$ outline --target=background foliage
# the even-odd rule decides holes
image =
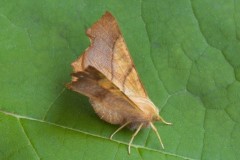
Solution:
[[[0,7],[0,155],[0,159],[134,159],[238,159],[240,155],[240,62],[240,0],[231,1],[225,0],[212,1],[206,0],[158,0],[106,1],[70,0],[34,1],[24,0],[20,1],[8,0],[0,0]],[[165,145],[165,150],[161,149],[156,136],[150,129],[143,129],[135,140],[131,155],[127,154],[127,144],[131,136],[132,132],[126,129],[117,134],[113,141],[108,140],[109,135],[118,127],[102,122],[95,114],[86,97],[65,89],[65,84],[70,81],[71,68],[70,63],[80,55],[89,45],[89,41],[84,31],[93,24],[106,10],[111,11],[118,21],[141,78],[152,100],[161,110],[160,114],[175,125],[169,127],[156,122],[156,124]]]

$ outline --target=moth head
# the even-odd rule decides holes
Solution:
[[[147,98],[137,97],[131,97],[131,98],[142,112],[144,113],[148,120],[148,122],[153,122],[158,121],[162,122],[166,124],[172,124],[170,123],[165,121],[159,114],[159,109],[155,106],[151,100]]]
[[[152,122],[157,121],[161,121],[161,116],[160,118],[159,114],[156,114],[152,116]]]
[[[151,100],[147,98],[137,97],[131,97],[131,100],[132,98],[134,102],[143,113],[147,116],[150,121],[157,121],[159,116],[159,109],[155,106]]]

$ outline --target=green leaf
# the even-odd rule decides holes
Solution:
[[[32,1],[24,0],[20,1],[2,0],[0,4],[0,153],[0,159],[115,159],[235,159],[240,157],[240,55],[240,0],[230,1],[225,0],[213,1],[205,0],[157,1],[126,1],[100,1],[74,0]],[[108,124],[98,118],[94,112],[86,97],[65,89],[65,84],[69,82],[72,69],[70,65],[90,44],[84,31],[104,14],[106,10],[110,11],[117,19],[140,76],[152,100],[161,110],[160,114],[168,121],[173,122],[172,126],[155,123],[160,133],[166,149],[162,150],[154,132],[148,128],[142,130],[134,140],[131,155],[127,155],[127,145],[130,138],[133,133],[126,128],[116,135],[113,140],[109,140],[109,136],[119,127]]]

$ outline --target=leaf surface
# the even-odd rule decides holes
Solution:
[[[240,53],[240,1],[231,1],[221,0],[217,2],[205,0],[161,1],[87,1],[83,0],[53,1],[4,1],[0,2],[0,128],[0,159],[126,159],[238,159],[240,147]],[[151,99],[161,111],[161,115],[167,120],[173,123],[173,126],[166,126],[160,123],[156,123],[166,149],[161,149],[156,136],[150,129],[143,129],[134,141],[131,154],[127,155],[127,144],[133,132],[126,129],[117,134],[112,142],[108,137],[119,126],[114,126],[101,121],[94,112],[86,97],[65,89],[65,84],[70,81],[71,64],[90,44],[85,32],[106,10],[110,11],[117,19],[138,72]]]

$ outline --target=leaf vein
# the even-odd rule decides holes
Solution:
[[[20,118],[17,118],[17,119],[22,130],[22,131],[26,137],[29,144],[32,148],[37,157],[37,159],[41,160],[40,159],[40,156],[39,156],[35,147],[33,144],[33,141],[32,143],[29,137],[22,124]]]
[[[121,144],[128,146],[128,143],[120,141],[114,139],[110,140],[110,139],[106,137],[102,137],[102,136],[87,132],[80,130],[79,130],[65,126],[64,126],[54,123],[39,119],[37,119],[29,117],[19,115],[0,110],[0,113],[20,119],[30,120],[31,121],[35,121],[40,123],[44,123],[50,125],[64,129],[76,132],[86,135],[98,138],[107,140],[112,141],[116,143]],[[150,148],[142,146],[136,145],[133,144],[132,147],[146,150],[160,153],[161,154],[172,156],[185,159],[192,160],[193,160],[192,158],[179,155],[177,155],[173,153],[163,151]]]
[[[50,111],[51,108],[60,96],[62,95],[66,88],[64,87],[60,92],[49,106],[42,119],[43,120],[45,120],[47,116],[49,111]]]

